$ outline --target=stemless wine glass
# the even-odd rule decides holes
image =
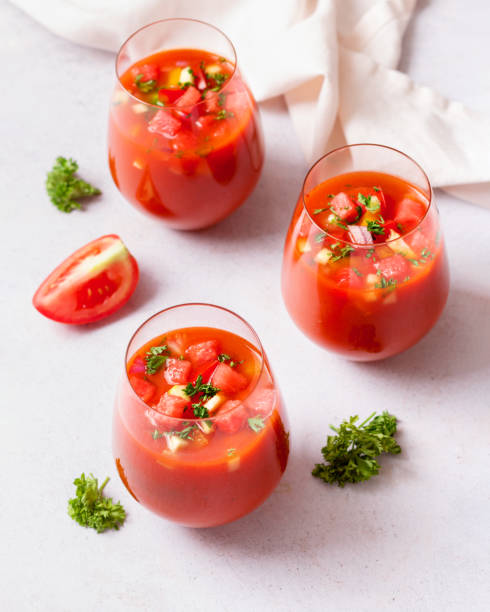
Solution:
[[[114,182],[124,197],[137,208],[153,215],[174,229],[191,230],[207,227],[223,219],[244,202],[255,186],[260,175],[264,159],[263,139],[257,105],[238,68],[235,51],[231,41],[218,29],[201,21],[186,19],[168,19],[155,22],[138,30],[122,46],[116,58],[116,83],[109,114],[109,164]],[[175,99],[184,89],[182,82],[188,79],[193,81],[192,94]],[[215,57],[216,64],[206,66],[204,61],[199,62],[199,53],[205,58]],[[178,59],[194,57],[194,70],[189,70],[185,62]],[[164,69],[165,60],[177,66],[172,73]],[[159,79],[164,75],[171,87],[162,88]],[[152,94],[140,99],[142,90]],[[173,76],[175,70],[181,75],[184,69],[186,76]]]
[[[449,284],[448,265],[440,227],[439,217],[428,178],[420,166],[406,155],[390,147],[372,144],[356,144],[334,150],[317,161],[307,174],[286,238],[282,274],[283,297],[289,314],[297,325],[309,338],[323,347],[351,360],[370,361],[392,356],[412,346],[430,330],[440,315],[447,299]],[[316,221],[319,211],[328,211],[328,195],[322,209],[309,210],[307,204],[313,192],[326,181],[334,180],[338,188],[360,187],[350,183],[358,172],[361,180],[379,181],[394,185],[398,191],[405,189],[406,205],[414,207],[410,198],[423,202],[424,213],[412,229],[401,236],[393,230],[384,242],[377,241],[372,244],[360,244],[361,240],[347,240],[322,229]],[[397,207],[394,199],[390,205]]]
[[[285,409],[266,357],[256,333],[246,321],[230,310],[209,304],[191,303],[165,309],[145,321],[132,336],[126,351],[124,370],[118,390],[115,406],[113,430],[113,453],[121,479],[135,499],[154,512],[170,520],[192,527],[206,527],[230,522],[252,511],[266,499],[276,486],[286,468],[289,451],[289,437]],[[247,386],[241,391],[239,399],[229,400],[218,409],[201,418],[177,418],[161,412],[162,397],[171,393],[181,394],[183,387],[179,385],[162,395],[158,390],[150,401],[148,393],[149,377],[142,371],[140,354],[155,338],[158,344],[164,341],[175,354],[189,355],[185,348],[197,333],[209,340],[188,350],[206,353],[210,343],[216,341],[236,354],[247,355],[243,362],[224,368],[231,377],[247,377]],[[229,394],[230,388],[224,386],[223,370],[218,381],[216,372],[230,356],[221,354],[218,360],[204,363],[196,370],[194,365],[190,378],[195,383],[219,385]],[[167,379],[167,370],[163,367],[155,378]],[[175,358],[172,367],[180,362]]]

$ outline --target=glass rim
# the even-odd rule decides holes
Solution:
[[[255,390],[264,370],[265,358],[264,350],[262,344],[258,335],[254,328],[240,315],[225,307],[205,302],[187,302],[165,308],[153,314],[140,324],[131,336],[128,342],[124,355],[124,370],[127,382],[130,388],[132,393],[138,402],[147,409],[151,410],[151,412],[181,424],[184,422],[191,424],[212,421],[220,416],[219,415],[196,418],[194,417],[182,418],[165,415],[143,401],[136,393],[130,382],[128,370],[127,366],[129,358],[129,349],[131,344],[138,333],[151,321],[160,315],[176,309],[192,306],[203,307],[207,307],[221,311],[231,315],[244,324],[252,334],[257,344],[260,360],[260,369],[254,385],[249,392],[248,396]]]
[[[389,244],[397,240],[401,237],[403,239],[418,230],[430,211],[433,200],[433,192],[431,183],[426,173],[419,163],[414,160],[411,156],[393,147],[375,143],[354,143],[341,146],[331,150],[318,159],[309,169],[303,182],[301,194],[303,209],[313,225],[315,226],[328,237],[336,241],[361,249],[361,248],[370,249]],[[415,227],[408,232],[399,236],[399,238],[394,238],[380,242],[374,242],[371,244],[362,244],[340,238],[331,234],[319,225],[309,212],[305,202],[305,188],[308,178],[316,167],[327,158],[336,153],[357,147],[374,147],[391,151],[404,157],[414,164],[421,173],[427,184],[428,190],[428,204],[424,215],[420,218]]]
[[[223,92],[234,79],[237,73],[237,55],[235,47],[230,38],[220,29],[216,26],[202,20],[192,18],[176,17],[156,20],[140,27],[127,37],[121,45],[116,55],[114,67],[117,81],[119,85],[126,93],[131,98],[138,103],[146,105],[151,108],[161,109],[165,108],[170,109],[176,108],[176,103],[168,104],[161,106],[142,100],[131,93],[123,84],[120,77],[118,69],[118,63],[123,50],[130,41],[144,30],[156,25],[164,23],[177,22],[183,22],[200,24],[209,28],[221,35],[230,46],[233,56],[231,62],[233,66],[233,71],[229,78],[217,94]],[[203,98],[193,106],[197,107],[205,102]]]

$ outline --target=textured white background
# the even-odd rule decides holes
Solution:
[[[1,244],[1,358],[0,607],[7,611],[229,610],[416,611],[487,611],[490,607],[490,450],[490,212],[437,193],[453,274],[448,307],[432,332],[412,350],[385,362],[367,365],[345,362],[320,350],[299,333],[287,316],[278,290],[283,239],[306,168],[281,99],[262,105],[268,158],[257,191],[239,211],[215,228],[198,233],[175,233],[136,212],[123,200],[111,182],[106,162],[106,117],[113,76],[112,55],[79,47],[53,36],[9,4],[0,0],[1,114],[0,128]],[[126,342],[139,323],[160,308],[189,300],[211,301],[235,309],[256,326],[287,402],[292,429],[292,451],[289,468],[279,488],[259,510],[232,525],[206,530],[188,530],[163,521],[136,504],[118,480],[110,449],[112,404]],[[490,7],[486,1],[423,0],[405,38],[402,68],[421,82],[485,111],[490,107]],[[139,287],[127,307],[105,322],[80,328],[59,325],[40,316],[31,305],[32,294],[46,274],[75,248],[104,233],[119,233],[137,258],[142,272]],[[355,413],[366,415],[375,409],[389,409],[400,417],[401,456],[384,460],[382,475],[364,484],[342,489],[326,486],[308,475],[319,455],[329,424]],[[66,504],[73,491],[71,480],[83,470],[112,478],[106,492],[125,504],[129,516],[123,530],[102,535],[81,528],[66,515]],[[104,195],[81,213],[62,215],[47,201],[43,186],[46,171],[59,153],[77,158],[84,176],[102,188]]]

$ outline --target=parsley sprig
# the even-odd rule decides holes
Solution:
[[[69,500],[68,505],[68,514],[82,526],[94,528],[99,534],[108,529],[118,529],[123,524],[126,517],[126,513],[120,502],[114,503],[112,498],[107,498],[103,496],[103,490],[109,480],[108,476],[99,488],[98,481],[92,474],[87,478],[83,472],[80,477],[75,479],[73,483],[76,487],[76,497]]]
[[[47,173],[46,186],[47,193],[52,203],[61,211],[68,213],[76,209],[80,209],[81,205],[77,200],[81,198],[94,196],[101,194],[100,190],[82,179],[74,176],[78,169],[78,163],[71,158],[67,159],[61,156],[57,158],[52,169]]]
[[[152,375],[159,371],[169,357],[168,353],[168,349],[167,345],[163,344],[163,345],[151,347],[149,351],[145,354],[145,370],[146,374]]]
[[[218,361],[222,363],[226,363],[228,360],[228,365],[233,368],[243,363],[243,360],[238,361],[234,361],[230,355],[223,353],[222,353],[218,355]]]
[[[143,76],[142,72],[136,76],[135,81],[136,86],[144,93],[148,93],[153,91],[157,85],[157,81],[153,79],[142,81]]]
[[[199,375],[194,383],[188,383],[184,390],[186,395],[197,400],[197,401],[191,404],[194,411],[194,415],[198,418],[206,418],[210,415],[204,403],[218,393],[220,389],[208,383],[202,383],[202,375]]]
[[[385,229],[378,220],[368,220],[367,223],[367,228],[370,233],[377,235],[384,235],[385,233]]]
[[[326,444],[322,449],[324,463],[316,464],[312,472],[313,476],[317,477],[330,484],[337,483],[341,488],[347,483],[355,483],[364,481],[379,473],[380,466],[376,458],[383,453],[397,454],[401,452],[401,448],[394,438],[397,427],[396,417],[385,411],[380,415],[372,414],[357,426],[358,416],[351,416],[348,421],[344,420],[339,427],[329,426],[337,434],[327,436]]]

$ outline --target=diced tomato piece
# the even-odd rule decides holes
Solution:
[[[150,132],[159,134],[169,138],[174,138],[181,128],[182,124],[180,120],[175,117],[167,110],[161,109],[154,116],[148,125],[148,129]]]
[[[146,369],[146,365],[144,361],[141,357],[139,357],[134,360],[129,372],[131,374],[140,374],[144,373]]]
[[[394,256],[382,259],[374,265],[384,278],[388,279],[392,278],[399,281],[403,281],[410,273],[410,265],[406,258],[399,254],[395,254]]]
[[[421,201],[410,198],[404,198],[397,206],[394,220],[397,227],[397,231],[404,233],[406,233],[413,229],[425,215],[426,208]]]
[[[181,97],[177,100],[176,104],[179,108],[190,107],[194,106],[201,99],[201,95],[199,91],[193,86],[189,86],[185,91]]]
[[[225,393],[235,393],[243,389],[247,386],[248,382],[247,378],[228,365],[221,362],[217,367],[211,379],[213,386],[217,387]]]
[[[166,367],[164,373],[164,377],[167,383],[171,385],[178,384],[184,384],[189,381],[189,377],[192,367],[191,361],[182,360],[173,358],[168,358],[166,362]]]
[[[141,81],[144,82],[153,80],[157,80],[159,76],[159,67],[155,64],[145,64],[142,66],[138,67],[138,74],[142,74]]]
[[[363,283],[363,278],[356,273],[353,269],[349,268],[342,268],[335,274],[334,279],[338,287],[339,286],[355,288],[360,288]]]
[[[219,93],[214,91],[208,90],[205,95],[205,108],[207,112],[212,113],[217,113],[221,108],[220,103]]]
[[[216,368],[219,364],[219,360],[215,360],[209,365],[206,364],[203,368],[198,369],[195,374],[196,378],[201,375],[203,383],[209,383],[212,376]]]
[[[160,398],[159,402],[153,407],[159,412],[168,416],[176,418],[184,418],[184,411],[189,402],[184,398],[164,393]]]
[[[183,90],[175,88],[161,88],[158,92],[158,96],[159,100],[167,104],[172,104],[178,100],[183,94]]]
[[[150,402],[152,399],[156,390],[156,386],[151,382],[137,376],[130,376],[129,379],[131,385],[136,394],[146,403]]]
[[[224,403],[220,410],[218,415],[215,419],[215,423],[218,429],[229,434],[233,434],[237,432],[242,428],[246,421],[248,416],[245,406],[240,400],[229,400]]]
[[[271,413],[276,401],[276,391],[272,389],[263,389],[254,395],[247,403],[250,412],[254,415],[268,416]]]
[[[195,152],[196,149],[199,143],[198,137],[192,131],[186,130],[182,130],[178,135],[172,142],[172,147],[175,151],[179,151],[191,153]]]
[[[339,219],[348,223],[352,223],[358,218],[359,214],[358,204],[356,204],[345,192],[339,192],[330,202],[330,208]]]
[[[219,342],[214,340],[207,341],[191,345],[186,349],[185,354],[195,367],[202,364],[216,360],[219,353]]]

